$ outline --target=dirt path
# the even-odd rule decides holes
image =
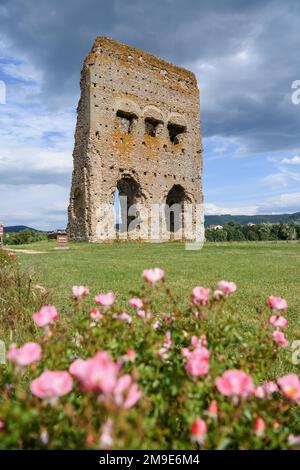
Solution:
[[[19,249],[7,249],[5,248],[7,251],[16,253],[33,254],[41,254],[48,253],[48,251],[39,251],[35,250]]]

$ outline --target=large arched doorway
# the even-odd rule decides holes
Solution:
[[[115,193],[115,204],[116,220],[116,224],[118,231],[122,233],[131,231],[139,228],[140,221],[139,218],[139,213],[138,209],[134,207],[137,204],[142,202],[142,197],[140,185],[135,181],[133,177],[125,175],[118,181]]]
[[[174,234],[179,233],[184,234],[184,204],[190,201],[184,189],[181,185],[174,185],[168,193],[166,199],[165,213],[166,225],[167,231],[171,233],[171,238],[174,238]]]

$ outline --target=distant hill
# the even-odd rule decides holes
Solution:
[[[292,214],[282,214],[260,215],[232,215],[228,214],[220,215],[205,215],[205,226],[214,225],[223,225],[228,222],[232,221],[237,222],[242,225],[244,225],[250,222],[255,224],[266,223],[277,223],[284,222],[282,223],[293,222],[300,222],[300,211]]]
[[[237,222],[242,225],[245,225],[250,222],[255,224],[266,223],[279,223],[296,222],[300,223],[300,211],[292,214],[281,214],[259,215],[233,215],[229,214],[219,215],[205,215],[205,226],[214,225],[223,225],[228,222],[232,221]],[[8,226],[4,228],[6,233],[13,232],[18,232],[27,229],[38,232],[39,230],[22,225],[17,225],[15,226]],[[121,224],[116,224],[116,228],[119,232]]]
[[[23,230],[29,230],[38,232],[37,231],[39,230],[22,225],[17,225],[15,226],[10,226],[4,227],[4,231],[5,233],[9,233],[14,232],[14,233],[19,232]]]

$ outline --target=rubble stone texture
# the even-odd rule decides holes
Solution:
[[[70,200],[68,232],[73,239],[98,242],[116,237],[113,208],[117,187],[121,201],[123,196],[127,196],[127,206],[121,202],[122,222],[127,214],[130,227],[124,223],[119,238],[162,240],[183,237],[188,240],[203,239],[202,151],[199,106],[199,91],[194,73],[171,64],[148,53],[104,37],[98,37],[85,61],[81,75],[81,96],[79,104],[73,156],[74,162]],[[147,211],[154,205],[165,203],[169,205],[178,204],[180,208],[180,215],[185,221],[185,215],[192,202],[192,230],[183,224],[183,231],[178,229],[178,215],[175,211],[168,215],[168,210],[160,211],[160,227],[156,230],[150,230],[146,222],[155,221],[154,212]],[[109,234],[107,234],[107,217],[112,222]],[[132,203],[137,205],[126,214]],[[196,214],[195,204],[199,209]],[[134,222],[138,215],[140,220]]]

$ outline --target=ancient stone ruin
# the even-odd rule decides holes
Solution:
[[[69,221],[68,230],[71,238],[93,242],[121,238],[161,241],[170,238],[179,238],[203,241],[202,151],[199,108],[199,92],[194,74],[138,49],[121,44],[111,39],[98,37],[85,61],[81,75],[81,96],[78,107],[78,115],[73,156],[74,164],[69,210]],[[118,192],[121,203],[122,227],[116,232],[114,209],[116,194]],[[188,223],[188,213],[193,221]]]

